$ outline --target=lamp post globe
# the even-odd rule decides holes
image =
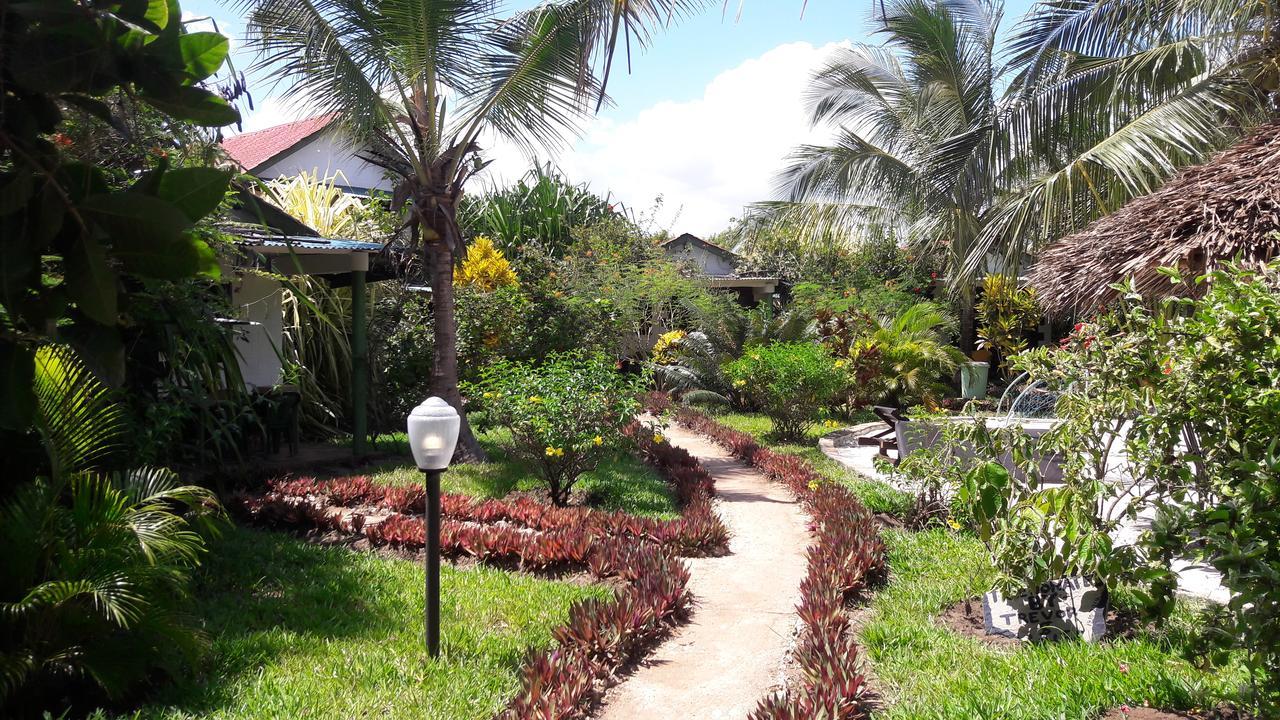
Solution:
[[[426,582],[425,637],[429,655],[433,658],[439,655],[440,632],[440,475],[448,466],[455,451],[460,427],[460,417],[457,411],[440,397],[430,397],[411,411],[407,421],[407,430],[412,453],[417,466],[425,475],[426,494],[425,515],[425,568]]]

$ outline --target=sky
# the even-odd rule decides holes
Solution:
[[[791,0],[729,0],[725,13],[718,7],[683,20],[656,34],[649,49],[634,53],[629,74],[620,56],[608,90],[615,103],[586,123],[581,137],[567,150],[546,159],[556,164],[572,181],[589,183],[594,190],[653,220],[653,229],[706,236],[724,229],[750,203],[774,198],[774,178],[792,147],[805,142],[821,142],[830,130],[810,127],[802,99],[810,74],[839,46],[882,41],[870,33],[872,0],[807,0]],[[244,24],[234,1],[183,0],[184,17],[210,17],[232,40],[232,59],[239,71],[250,71],[255,57],[243,45]],[[250,72],[248,78],[256,109],[241,108],[246,132],[305,117],[307,110],[281,102],[279,89]],[[536,161],[497,142],[485,151],[495,161],[484,184],[504,184],[518,178]],[[1005,9],[1005,30],[1024,13],[1032,0],[1010,0]],[[530,0],[507,3],[514,8],[535,4]]]

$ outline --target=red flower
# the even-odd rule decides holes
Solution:
[[[937,272],[931,272],[930,274],[930,278],[933,279],[937,279],[938,275]]]
[[[1165,375],[1170,375],[1173,371],[1173,363],[1171,358],[1167,358],[1162,368],[1162,373]]]
[[[66,148],[73,145],[73,140],[68,136],[60,132],[52,135],[51,139],[57,146]]]
[[[1085,324],[1081,322],[1079,322],[1074,325],[1072,332],[1074,334],[1080,332],[1084,325]]]
[[[914,289],[913,287],[913,292],[918,293],[920,293],[922,288],[916,287]]]
[[[1084,341],[1083,346],[1084,349],[1089,349],[1094,342],[1095,338],[1091,336]]]

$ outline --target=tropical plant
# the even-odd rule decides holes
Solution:
[[[509,253],[517,253],[523,246],[534,245],[550,257],[560,257],[567,253],[573,242],[573,230],[593,225],[614,215],[614,206],[608,198],[597,195],[584,183],[574,184],[550,164],[535,166],[514,184],[505,188],[494,189],[461,205],[459,209],[459,223],[466,232],[491,237],[500,248]]]
[[[834,358],[823,346],[810,342],[774,343],[766,346],[748,349],[742,357],[725,365],[725,372],[736,391],[773,420],[773,434],[780,439],[799,439],[840,401],[848,390],[849,377],[844,369],[845,361]]]
[[[638,396],[647,388],[648,379],[641,375],[625,375],[617,371],[614,361],[602,355],[571,352],[553,354],[538,364],[499,360],[485,369],[477,386],[478,401],[488,413],[491,421],[510,428],[509,450],[527,466],[536,470],[547,485],[549,499],[558,506],[567,505],[573,487],[581,474],[595,468],[601,460],[617,452],[627,442],[623,431],[639,410]]]
[[[820,312],[818,316],[819,333],[824,343],[836,356],[848,361],[850,371],[856,379],[852,389],[851,404],[855,406],[884,402],[902,407],[923,402],[927,405],[937,405],[947,388],[944,378],[950,378],[965,360],[965,355],[949,343],[952,321],[935,303],[917,303],[891,319],[880,319],[861,312],[843,313]]]
[[[896,0],[880,6],[877,31],[888,38],[884,46],[859,45],[839,51],[813,78],[810,94],[811,120],[835,127],[834,143],[798,147],[781,177],[786,201],[768,208],[805,226],[808,233],[837,239],[889,227],[920,248],[943,248],[946,274],[960,305],[962,347],[973,342],[973,286],[977,276],[995,270],[1015,276],[1033,250],[1158,185],[1172,170],[1221,145],[1263,112],[1263,95],[1251,88],[1239,65],[1262,69],[1273,52],[1241,59],[1237,52],[1266,43],[1253,28],[1270,21],[1265,2],[1240,13],[1235,5],[1209,3],[1191,6],[1128,0],[1098,3],[1042,2],[1009,42],[1014,63],[998,65],[1001,5],[987,0]]]
[[[1016,278],[1000,274],[988,274],[983,281],[983,293],[977,304],[978,332],[978,347],[990,349],[1002,370],[1007,370],[1010,358],[1028,348],[1026,334],[1037,326],[1042,315],[1036,301],[1034,289],[1020,288]]]
[[[519,284],[518,277],[502,252],[496,248],[492,240],[486,236],[479,236],[474,239],[467,248],[467,254],[460,267],[454,271],[454,284],[460,287],[473,287],[482,292],[491,292],[501,287],[515,286]]]
[[[47,702],[64,702],[87,685],[117,698],[157,668],[176,673],[182,661],[192,659],[201,647],[201,634],[184,615],[191,572],[206,549],[200,531],[221,513],[214,495],[203,488],[181,485],[176,475],[162,468],[110,470],[128,432],[127,413],[67,346],[46,345],[36,350],[33,390],[36,399],[34,429],[47,451],[47,471],[21,485],[0,504],[0,540],[5,548],[0,569],[0,709],[26,712],[48,710]]]
[[[247,11],[249,44],[260,52],[260,67],[287,87],[286,97],[303,100],[334,116],[353,141],[368,148],[367,157],[396,178],[396,197],[410,220],[412,240],[423,248],[427,279],[432,288],[435,355],[430,391],[461,410],[453,281],[454,257],[463,251],[463,234],[456,215],[467,181],[486,164],[478,156],[482,137],[502,137],[525,149],[556,148],[596,104],[603,103],[614,50],[620,40],[648,42],[651,28],[705,4],[702,0],[554,0],[503,17],[499,6],[488,0],[459,0],[445,4],[420,0],[379,0],[373,3],[333,3],[314,0],[242,0]],[[460,439],[460,457],[484,456],[464,418]]]
[[[0,237],[4,237],[0,292],[0,368],[0,426],[23,433],[29,426],[36,403],[32,394],[35,348],[52,336],[70,340],[92,355],[87,358],[117,379],[123,377],[120,305],[122,274],[161,280],[218,274],[218,266],[208,236],[195,232],[194,226],[221,203],[232,173],[201,166],[171,169],[165,158],[149,158],[144,171],[122,183],[91,162],[76,162],[64,151],[75,141],[64,135],[67,105],[107,125],[115,122],[112,106],[98,98],[120,91],[176,120],[214,128],[238,121],[238,112],[221,96],[201,86],[222,66],[229,48],[227,39],[216,33],[184,32],[177,2],[96,3],[83,0],[64,0],[54,3],[4,3],[0,15],[0,97],[5,98],[4,129],[0,133]]]
[[[277,178],[266,183],[267,188],[278,206],[322,236],[332,238],[353,238],[357,235],[359,222],[365,210],[365,203],[359,198],[345,192],[337,184],[337,180],[345,178],[340,171],[332,176],[321,176],[317,169],[310,172],[303,171],[294,176]]]
[[[701,401],[727,405],[735,395],[731,381],[724,372],[724,366],[750,349],[776,342],[802,342],[814,338],[813,323],[809,317],[794,311],[776,312],[771,305],[763,303],[746,311],[730,306],[722,312],[709,317],[694,330],[687,333],[675,350],[673,363],[657,363],[654,368],[655,378],[661,386],[684,397],[697,391]]]

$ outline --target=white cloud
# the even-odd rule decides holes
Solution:
[[[802,95],[813,72],[840,45],[830,44],[820,47],[802,42],[781,45],[718,75],[707,85],[701,98],[686,102],[662,102],[640,112],[634,119],[618,122],[597,119],[572,151],[563,154],[556,163],[575,181],[588,181],[599,192],[609,191],[633,210],[647,210],[658,195],[665,197],[658,223],[677,233],[686,231],[705,236],[725,228],[730,218],[740,215],[745,204],[773,198],[773,180],[788,153],[799,143],[821,141],[829,132],[810,128]],[[529,163],[512,150],[495,148],[494,175],[508,181],[522,173]]]

